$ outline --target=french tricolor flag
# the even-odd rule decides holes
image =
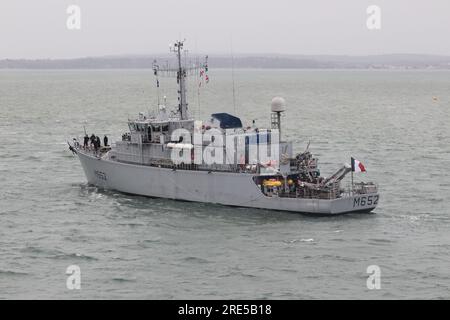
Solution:
[[[357,160],[352,157],[351,158],[351,168],[353,172],[366,172],[366,170],[364,166],[361,162]]]

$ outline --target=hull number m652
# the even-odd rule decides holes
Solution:
[[[378,195],[371,195],[369,196],[363,196],[357,197],[353,199],[353,207],[358,207],[373,206],[377,205],[377,204],[379,197]]]

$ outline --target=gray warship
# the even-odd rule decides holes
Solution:
[[[317,159],[309,150],[309,143],[305,151],[295,154],[291,142],[283,140],[281,133],[281,114],[286,111],[286,101],[280,97],[275,97],[271,102],[270,128],[258,128],[255,124],[245,127],[239,118],[227,113],[215,113],[205,121],[196,120],[189,116],[186,89],[187,76],[191,73],[200,73],[203,77],[208,70],[207,56],[204,63],[189,67],[183,59],[184,41],[177,41],[170,50],[176,54],[176,68],[161,68],[154,62],[153,72],[156,77],[165,72],[174,76],[177,82],[178,104],[171,110],[159,102],[155,111],[139,114],[136,119],[128,120],[128,131],[123,134],[121,140],[106,146],[80,144],[75,137],[70,148],[79,158],[88,183],[101,188],[111,189],[130,194],[231,206],[255,208],[319,215],[371,212],[376,208],[379,198],[377,185],[372,182],[353,182],[354,163],[352,157],[352,165],[345,164],[329,177],[321,176]],[[343,180],[350,172],[352,176],[351,183],[344,187]]]

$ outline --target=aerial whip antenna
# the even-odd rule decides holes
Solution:
[[[233,103],[234,113],[236,116],[236,105],[235,88],[234,70],[234,60],[233,49],[232,36],[231,39],[230,43],[231,51],[231,59],[232,77],[232,85]]]

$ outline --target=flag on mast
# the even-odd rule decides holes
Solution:
[[[365,166],[359,161],[351,157],[351,166],[352,172],[366,172]]]

